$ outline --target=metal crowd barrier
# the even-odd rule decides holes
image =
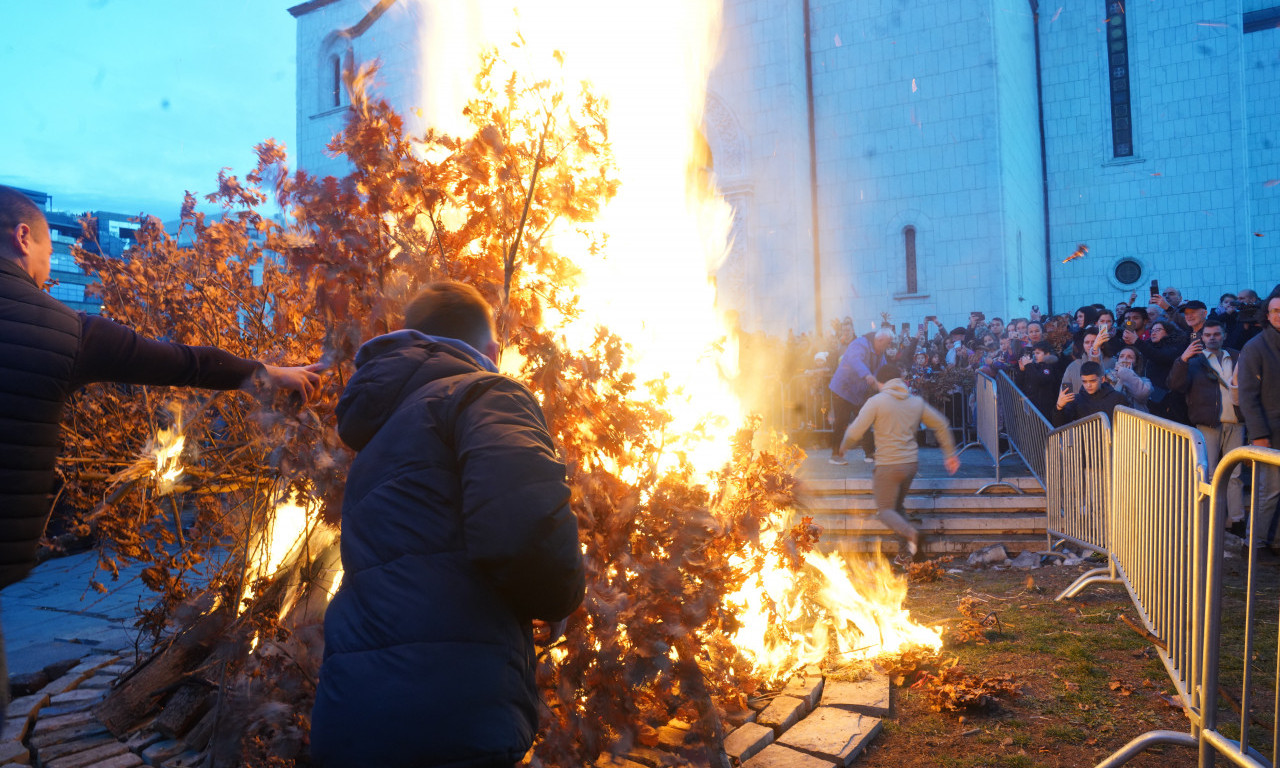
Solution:
[[[1047,531],[1050,550],[1064,542],[1105,555],[1107,559],[1106,566],[1087,571],[1057,596],[1057,600],[1073,597],[1091,583],[1114,583],[1119,581],[1108,538],[1112,485],[1112,438],[1110,422],[1105,413],[1096,413],[1049,432],[1047,440],[1046,475]]]
[[[1214,692],[1219,690],[1223,596],[1226,504],[1218,504],[1218,497],[1228,492],[1230,476],[1237,465],[1248,464],[1253,471],[1252,498],[1250,509],[1256,509],[1263,472],[1269,468],[1273,475],[1280,474],[1280,450],[1246,446],[1231,451],[1222,458],[1213,476],[1208,547],[1209,551],[1204,631],[1203,691]],[[1199,747],[1201,768],[1211,768],[1216,753],[1235,765],[1258,767],[1272,765],[1280,748],[1280,706],[1273,716],[1270,733],[1271,761],[1248,746],[1252,718],[1249,704],[1254,691],[1253,659],[1255,652],[1255,631],[1260,623],[1265,631],[1274,632],[1275,623],[1260,616],[1259,596],[1254,593],[1257,563],[1251,552],[1247,562],[1246,600],[1244,621],[1245,637],[1241,658],[1241,711],[1239,739],[1229,738],[1218,729],[1218,708],[1212,692],[1205,699],[1201,714]],[[1255,513],[1251,518],[1256,525],[1267,525],[1264,515]],[[1273,682],[1276,690],[1280,690],[1280,668],[1277,668]]]
[[[1206,451],[1199,430],[1123,406],[1115,408],[1113,430],[1112,488],[1109,543],[1114,565],[1148,631],[1155,636],[1159,655],[1183,703],[1184,711],[1192,724],[1191,734],[1164,730],[1142,734],[1097,767],[1119,766],[1146,748],[1157,744],[1197,745],[1202,708],[1205,629],[1205,596],[1209,514]]]
[[[832,394],[828,386],[832,373],[826,370],[813,370],[795,375],[784,383],[781,394],[782,428],[787,434],[806,433],[813,435],[830,435],[833,429],[830,419]]]
[[[1006,486],[1021,494],[1022,490],[1014,484],[1001,480],[1000,469],[1000,461],[1004,456],[999,453],[1000,423],[1000,413],[995,380],[980,372],[975,375],[974,404],[974,425],[975,441],[965,443],[958,449],[957,455],[970,447],[979,446],[983,448],[991,459],[995,475],[994,481],[986,484],[975,491],[975,495],[983,493],[994,486]]]
[[[998,402],[1011,448],[1018,454],[1042,488],[1046,486],[1046,449],[1048,437],[1053,428],[1049,422],[1039,410],[1021,391],[1005,372],[1001,371],[997,380]]]

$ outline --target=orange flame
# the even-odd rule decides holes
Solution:
[[[743,408],[727,384],[737,373],[736,342],[716,305],[715,273],[729,251],[732,214],[696,146],[720,29],[720,4],[712,0],[656,0],[641,4],[600,3],[596,0],[541,0],[511,9],[511,0],[475,0],[466,4],[420,0],[430,23],[423,64],[430,80],[423,98],[424,118],[432,126],[456,133],[466,129],[457,121],[471,85],[456,61],[477,59],[480,49],[522,39],[518,62],[510,66],[526,79],[563,83],[566,99],[578,91],[567,84],[585,81],[608,102],[609,138],[622,188],[593,226],[608,237],[607,253],[591,254],[568,229],[552,233],[561,252],[579,254],[581,317],[563,327],[571,346],[586,346],[602,324],[631,344],[629,364],[642,381],[666,379],[679,395],[666,403],[675,418],[666,441],[673,446],[665,466],[673,465],[679,452],[704,474],[719,470],[730,456],[732,432],[745,421]],[[808,554],[804,581],[781,566],[752,575],[744,589],[729,598],[743,625],[733,640],[761,674],[772,678],[835,653],[857,659],[917,644],[939,647],[939,632],[913,624],[901,607],[907,584],[880,558],[851,567],[840,555]],[[787,529],[784,509],[761,538],[761,553]],[[739,567],[760,560],[745,552]]]

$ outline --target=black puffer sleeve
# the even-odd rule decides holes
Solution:
[[[495,374],[454,395],[462,398],[454,430],[463,494],[463,529],[467,555],[480,571],[488,576],[516,613],[524,618],[555,621],[566,617],[580,605],[586,587],[576,519],[570,507],[570,492],[563,463],[558,459],[541,409],[533,395],[516,381]]]

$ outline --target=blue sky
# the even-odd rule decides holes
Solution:
[[[0,120],[0,183],[51,193],[55,209],[76,212],[93,209],[152,214],[166,220],[176,217],[185,189],[201,195],[213,190],[220,167],[241,175],[253,166],[253,145],[272,137],[292,148],[295,138],[295,21],[286,10],[298,0],[0,0],[0,63],[3,116]]]

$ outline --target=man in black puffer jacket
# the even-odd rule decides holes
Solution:
[[[538,721],[532,620],[562,621],[580,605],[584,592],[584,571],[566,477],[536,399],[523,385],[498,373],[492,361],[497,352],[488,305],[474,288],[456,283],[434,283],[406,309],[405,329],[372,339],[356,355],[357,370],[337,406],[340,437],[358,453],[349,471],[342,512],[341,554],[345,575],[325,617],[325,653],[312,720],[312,758],[316,765],[341,768],[444,766],[475,768],[515,765],[532,745]]]
[[[37,548],[47,522],[58,482],[56,463],[60,442],[60,427],[67,400],[78,388],[93,382],[192,386],[222,390],[256,386],[255,382],[295,390],[307,398],[320,380],[316,368],[281,368],[243,359],[213,347],[195,347],[147,339],[105,318],[75,312],[40,289],[51,273],[52,240],[43,212],[20,191],[0,185],[0,589],[21,580],[34,565]],[[0,722],[8,692],[3,644],[0,640]]]

